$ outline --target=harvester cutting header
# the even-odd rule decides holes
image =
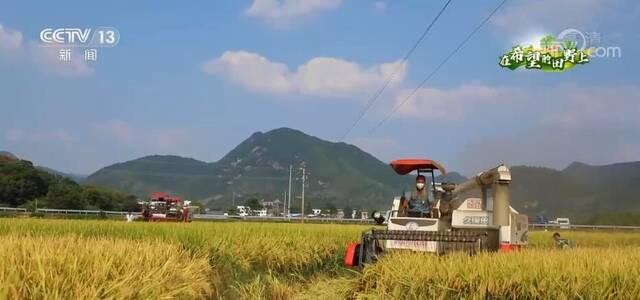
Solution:
[[[373,217],[379,225],[386,223],[388,229],[381,230],[373,229],[363,233],[360,243],[348,245],[344,263],[349,266],[355,266],[376,261],[385,250],[398,249],[433,252],[439,254],[455,251],[466,251],[472,253],[483,251],[508,251],[516,249],[527,244],[528,219],[526,215],[520,214],[510,206],[509,184],[511,180],[511,174],[508,167],[502,164],[496,167],[480,173],[461,184],[435,182],[435,171],[446,174],[444,167],[435,161],[423,159],[403,159],[393,161],[389,164],[398,175],[406,175],[416,171],[416,187],[410,196],[405,195],[394,197],[391,209],[386,215],[375,213]]]
[[[185,222],[190,221],[189,205],[191,201],[183,201],[182,198],[175,196],[171,196],[164,192],[154,192],[149,196],[149,200],[141,203],[142,209],[141,214],[144,221],[162,221]]]

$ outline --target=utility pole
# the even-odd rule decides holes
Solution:
[[[300,169],[302,169],[302,192],[301,199],[302,203],[301,218],[301,222],[304,223],[305,212],[304,208],[305,194],[305,185],[306,169],[304,166]]]
[[[288,201],[287,206],[287,217],[290,218],[290,212],[291,200],[291,196],[292,172],[292,165],[290,165],[289,172],[289,177],[288,196],[288,200],[285,201]]]
[[[235,191],[233,191],[232,194],[232,209],[235,209]]]
[[[282,214],[283,212],[283,217],[285,217],[286,210],[287,196],[287,192],[285,189],[284,193],[283,204]]]

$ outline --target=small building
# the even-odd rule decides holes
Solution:
[[[251,215],[251,208],[248,206],[238,206],[236,207],[239,216],[247,216]]]

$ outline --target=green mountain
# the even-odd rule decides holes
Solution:
[[[288,185],[289,165],[293,166],[294,177],[292,194],[297,197],[301,194],[300,169],[304,165],[309,174],[306,189],[306,207],[324,207],[328,202],[339,208],[348,207],[374,209],[387,209],[393,196],[411,188],[413,183],[413,176],[397,176],[388,165],[353,145],[329,142],[289,128],[280,128],[265,133],[259,132],[253,134],[218,161],[211,163],[175,156],[150,156],[106,167],[88,177],[86,183],[109,187],[143,197],[154,191],[164,191],[195,200],[206,200],[212,208],[230,207],[235,193],[236,205],[250,198],[281,199]],[[512,166],[512,207],[532,216],[543,215],[551,218],[568,216],[576,220],[586,220],[597,215],[606,215],[640,211],[640,162],[621,163],[603,166],[592,166],[576,162],[561,170],[540,167]],[[439,177],[436,181],[462,182],[468,179],[455,171]],[[295,204],[301,201],[297,198],[293,198]]]
[[[205,199],[210,201],[210,206],[220,208],[230,205],[233,193],[242,201],[249,197],[280,198],[288,186],[289,172],[289,165],[294,167],[293,195],[301,195],[301,183],[295,179],[301,176],[300,167],[305,166],[308,173],[308,178],[305,195],[308,207],[322,206],[329,202],[339,207],[375,207],[380,208],[388,206],[392,196],[400,191],[404,182],[411,182],[408,178],[395,175],[389,166],[353,145],[329,142],[289,128],[280,128],[265,133],[259,132],[253,134],[217,162],[210,163],[174,156],[151,156],[113,165],[102,169],[86,178],[88,183],[111,187],[146,197],[150,192],[160,190],[194,199]]]
[[[67,173],[63,172],[50,168],[42,166],[36,166],[36,168],[54,175],[65,177],[70,179],[78,183],[82,183],[87,176],[86,175]]]
[[[618,214],[634,212],[640,212],[640,162],[619,163],[601,166],[592,166],[582,163],[574,162],[562,171],[547,168],[520,166],[512,168],[512,203],[514,207],[519,208],[530,215],[545,215],[552,218],[566,216],[584,221],[598,215]]]
[[[66,173],[42,166],[36,166],[36,168],[42,171],[44,171],[53,175],[65,177],[79,183],[83,181],[86,177],[85,175]],[[0,151],[0,157],[6,158],[14,160],[18,160],[19,158],[17,156],[10,152],[6,151]]]
[[[212,193],[211,183],[216,181],[214,170],[210,164],[193,159],[167,155],[153,155],[122,163],[118,163],[104,168],[87,177],[86,182],[92,184],[109,187],[134,194],[140,197],[144,197],[155,191],[163,191],[191,198],[204,198]]]
[[[18,159],[17,156],[16,157],[13,153],[6,151],[0,151],[0,156],[1,156],[12,159]]]

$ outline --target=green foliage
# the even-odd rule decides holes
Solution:
[[[636,201],[640,192],[640,162],[621,163],[602,166],[592,166],[577,162],[570,165],[562,171],[546,168],[520,166],[511,168],[513,180],[511,186],[511,192],[512,206],[532,216],[545,215],[550,219],[558,217],[570,217],[574,219],[572,223],[578,223],[589,224],[594,216],[612,214],[616,215],[634,212],[640,212],[640,203]],[[615,218],[604,216],[598,219],[599,224],[612,221],[612,225],[617,224]]]
[[[587,224],[602,225],[606,225],[629,226],[640,226],[640,212],[628,213],[606,214],[594,216]]]
[[[262,206],[257,198],[250,198],[246,200],[244,206],[249,206],[251,209],[256,210],[262,209]]]
[[[43,218],[45,217],[45,213],[41,212],[32,212],[31,215],[32,218]]]
[[[0,163],[0,202],[13,207],[24,207],[31,211],[35,211],[37,198],[38,200],[38,208],[85,209],[116,210],[138,210],[136,197],[132,195],[127,195],[98,187],[88,186],[82,186],[67,177],[57,176],[34,167],[32,163],[24,160],[10,159],[2,159]]]
[[[196,214],[205,213],[205,210],[206,206],[202,203],[198,201],[192,201],[190,204],[190,206],[194,207],[198,207],[191,210],[191,214]]]
[[[46,201],[51,208],[72,209],[84,209],[87,205],[87,201],[82,196],[82,190],[80,186],[75,183],[67,182],[64,181],[57,184],[50,186],[49,190],[46,197]]]
[[[331,202],[327,202],[324,207],[323,212],[324,213],[329,213],[327,214],[333,215],[337,213],[337,207]]]
[[[18,160],[2,160],[0,163],[0,203],[6,203],[12,206],[20,206],[29,200],[47,195],[49,184],[55,182],[56,178],[44,172],[41,172],[34,168],[31,162]]]

